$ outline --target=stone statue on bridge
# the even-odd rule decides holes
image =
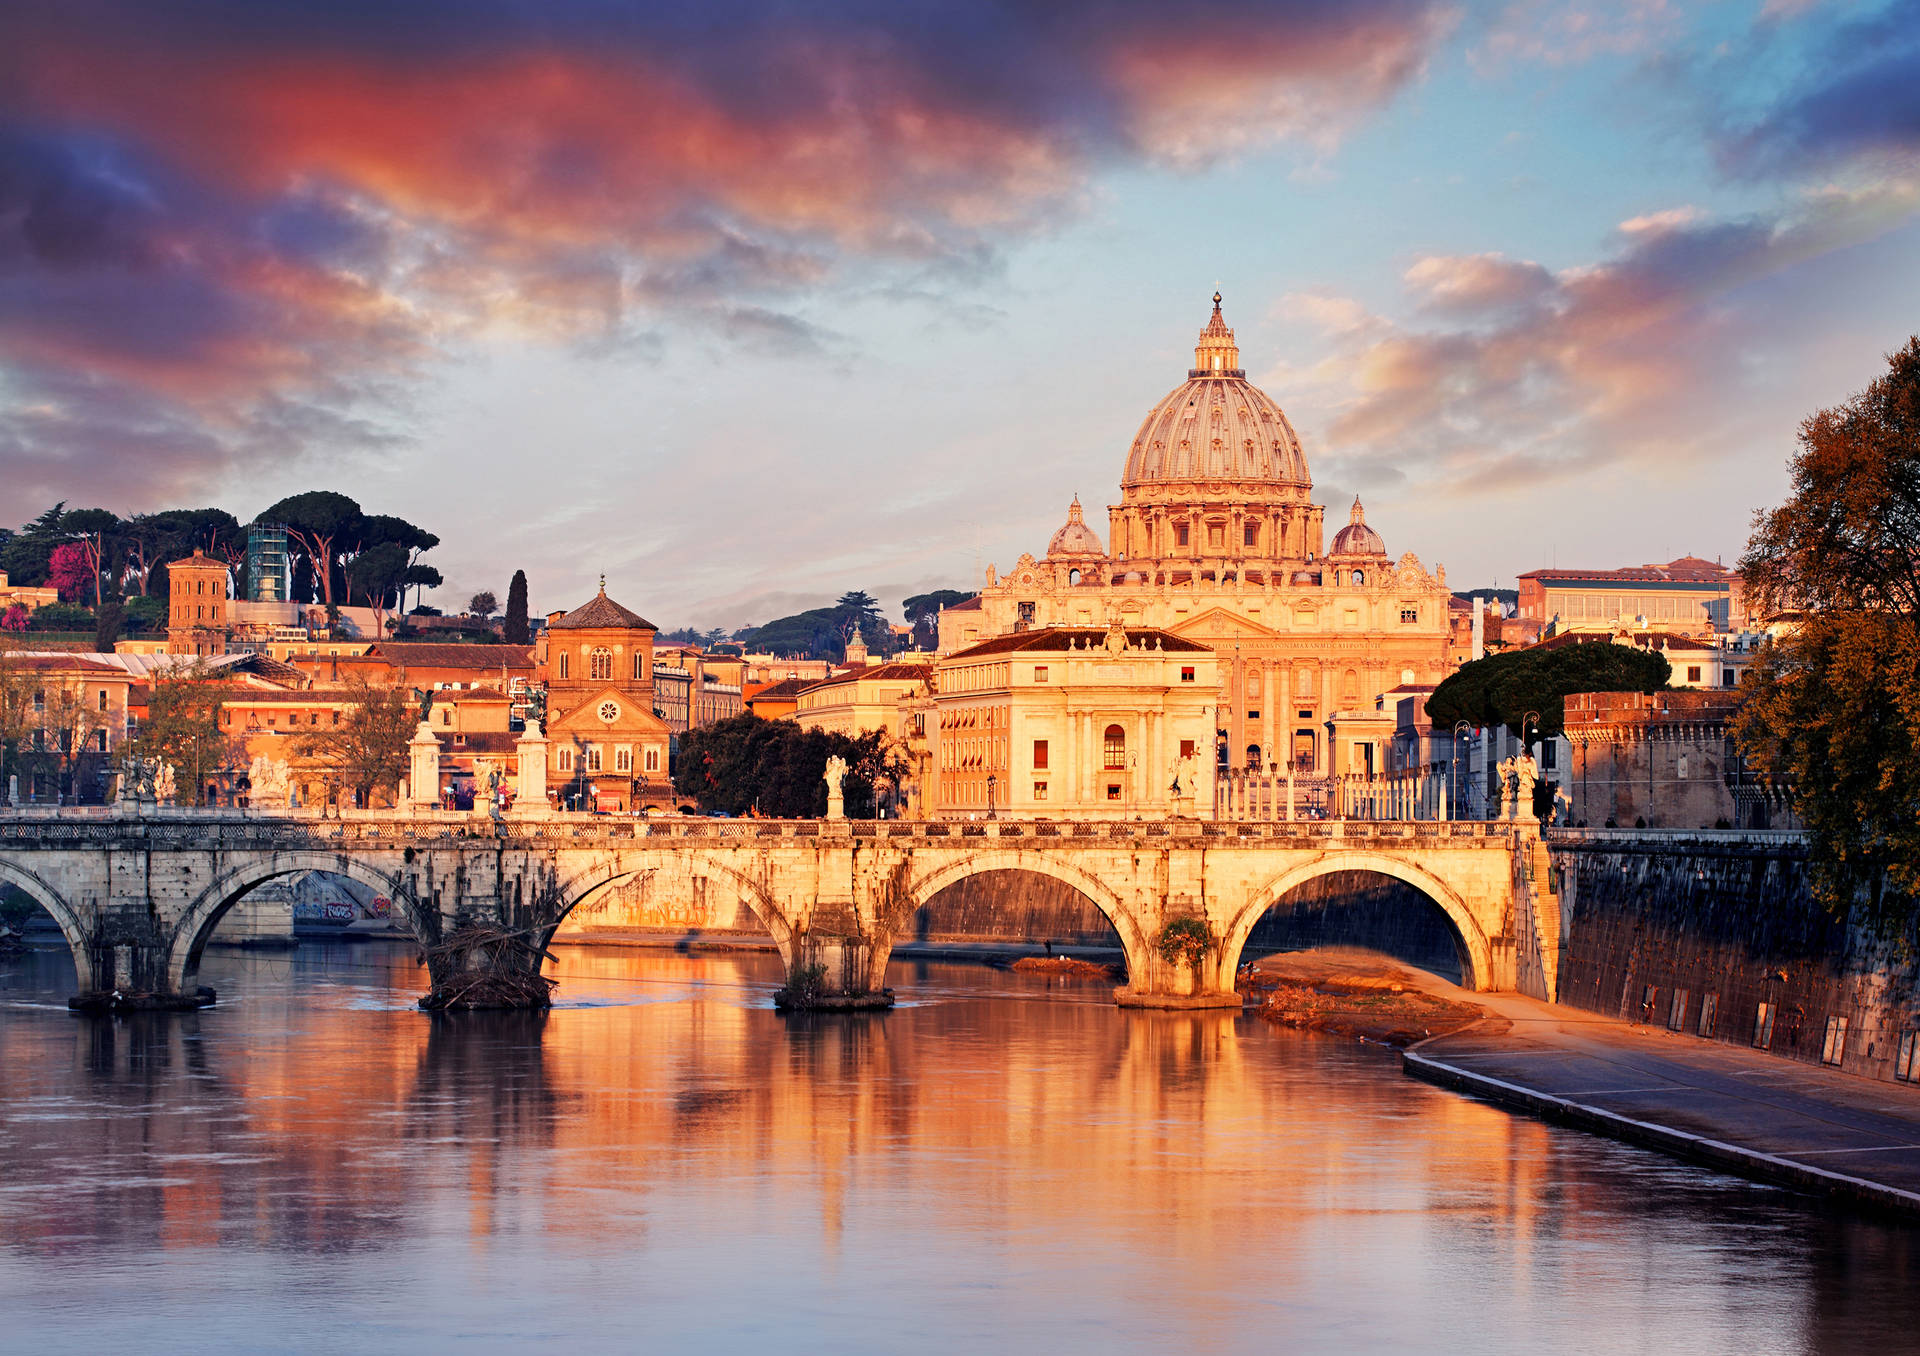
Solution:
[[[1528,821],[1535,819],[1534,802],[1534,791],[1538,775],[1537,764],[1530,754],[1524,752],[1513,760],[1514,791],[1512,810],[1509,817],[1517,820]]]
[[[837,754],[827,759],[824,776],[828,791],[827,819],[845,819],[843,781],[849,769],[847,762]]]
[[[292,794],[292,771],[285,762],[273,759],[264,754],[255,755],[249,768],[250,804],[253,808],[284,809],[290,805]]]
[[[1510,819],[1513,815],[1513,786],[1515,778],[1515,758],[1509,757],[1498,762],[1494,783],[1490,786],[1492,818],[1497,820]]]
[[[177,796],[177,780],[175,771],[171,764],[156,761],[153,765],[152,796],[153,801],[162,805],[173,805]]]

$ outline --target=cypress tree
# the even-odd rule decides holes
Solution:
[[[510,583],[504,621],[504,642],[521,646],[531,642],[528,607],[528,588],[526,576],[523,570],[516,570]]]

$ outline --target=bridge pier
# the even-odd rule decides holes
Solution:
[[[120,907],[101,910],[93,930],[84,943],[84,959],[76,947],[76,968],[80,991],[69,998],[68,1008],[80,1011],[186,1010],[208,1006],[216,1002],[214,989],[196,984],[189,987],[175,984],[170,957],[172,938],[164,933],[153,911]]]
[[[775,1007],[783,1011],[846,1011],[887,1009],[894,1005],[894,992],[880,983],[891,951],[891,937],[878,939],[867,936],[796,932],[780,950],[788,965],[788,983],[774,994]]]

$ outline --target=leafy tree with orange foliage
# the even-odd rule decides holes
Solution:
[[[1763,654],[1746,679],[1747,699],[1734,727],[1741,752],[1757,775],[1785,778],[1811,841],[1815,897],[1835,914],[1856,913],[1891,930],[1912,925],[1920,892],[1920,341],[1919,336],[1889,358],[1888,372],[1841,406],[1819,411],[1803,423],[1791,468],[1793,493],[1783,506],[1756,516],[1755,532],[1740,566],[1750,599],[1763,611],[1798,616],[1798,628]]]

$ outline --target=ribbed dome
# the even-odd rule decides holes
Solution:
[[[1350,556],[1387,557],[1387,552],[1383,538],[1365,522],[1364,511],[1357,495],[1351,510],[1349,525],[1341,529],[1333,539],[1329,553],[1331,557]]]
[[[1070,507],[1067,522],[1051,537],[1046,554],[1049,559],[1090,556],[1103,557],[1105,553],[1100,539],[1085,523],[1082,507],[1076,494]]]
[[[1298,438],[1280,407],[1244,377],[1233,332],[1224,324],[1216,292],[1213,315],[1200,336],[1188,381],[1160,401],[1145,418],[1131,447],[1122,480],[1123,491],[1143,484],[1207,480],[1268,482],[1272,485],[1311,488],[1311,481]]]

